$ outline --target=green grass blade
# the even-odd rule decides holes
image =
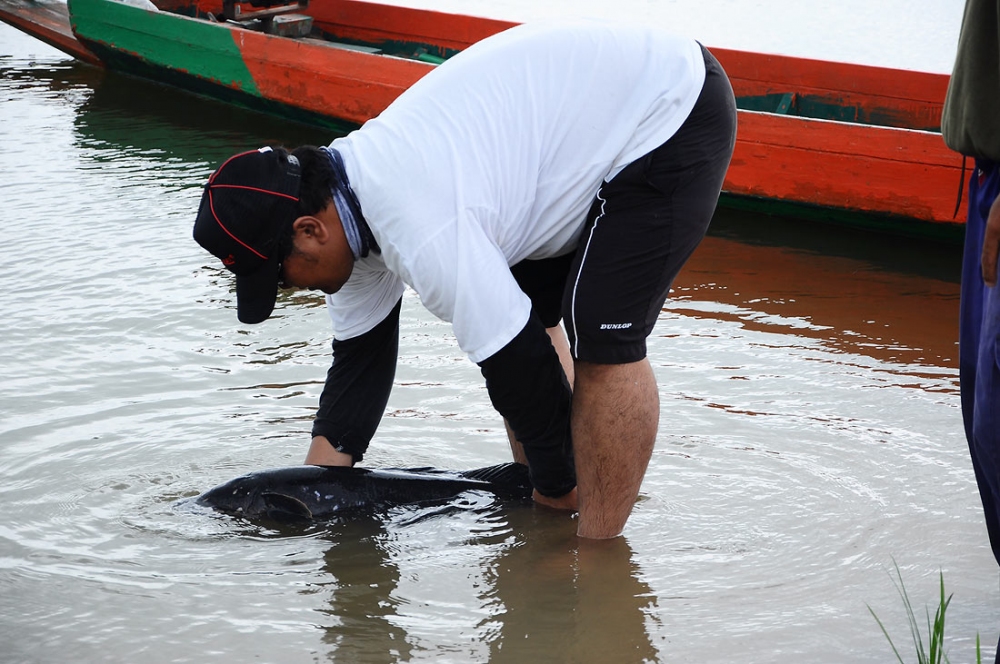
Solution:
[[[895,579],[890,572],[890,578],[899,596],[903,602],[911,635],[914,645],[918,664],[950,664],[950,659],[945,651],[945,632],[947,611],[955,594],[945,595],[943,572],[939,572],[938,604],[932,620],[929,607],[925,606],[925,614],[928,642],[925,648],[919,622],[918,622],[899,567],[893,558],[893,563],[896,574]],[[865,604],[889,643],[899,664],[906,664],[885,627],[870,605]],[[976,633],[976,664],[982,664],[981,637]]]
[[[898,564],[893,560],[899,583],[892,579],[893,583],[904,604],[911,634],[917,654],[918,664],[931,664],[923,645],[919,629],[919,625],[915,617],[910,599],[906,591]]]
[[[890,645],[900,664],[905,664],[905,663],[894,644],[886,629],[881,621],[869,605],[866,605],[869,611],[877,623]]]

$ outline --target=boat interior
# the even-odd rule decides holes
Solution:
[[[732,81],[739,109],[776,115],[933,132],[938,132],[947,76],[713,48]],[[320,40],[326,44],[370,54],[386,55],[438,64],[477,41],[515,25],[510,22],[352,0],[153,0],[160,10],[211,21],[231,23],[246,29],[307,41]]]
[[[510,22],[347,0],[290,0],[153,0],[160,10],[216,22],[230,22],[244,28],[281,36],[306,40],[321,40],[329,44],[362,52],[412,59],[438,64],[477,41],[515,25]]]
[[[940,132],[940,108],[934,109],[933,105],[916,109],[901,109],[897,106],[887,105],[877,106],[847,103],[838,95],[807,94],[777,91],[760,94],[741,95],[737,97],[737,107],[743,110],[841,122],[927,131]]]

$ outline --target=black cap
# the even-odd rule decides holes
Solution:
[[[300,176],[298,160],[283,149],[264,148],[235,155],[221,165],[209,179],[202,197],[193,232],[194,238],[201,246],[220,259],[226,267],[236,275],[237,315],[241,322],[251,324],[262,322],[270,316],[276,302],[281,257],[279,243],[283,230],[297,218]]]

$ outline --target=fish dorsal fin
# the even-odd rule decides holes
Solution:
[[[530,474],[527,466],[521,464],[508,462],[503,464],[477,469],[462,471],[460,475],[469,479],[485,482],[489,484],[489,490],[500,495],[508,495],[512,497],[530,498],[532,491],[532,485],[530,479]]]
[[[513,485],[529,482],[529,472],[527,466],[509,462],[492,466],[470,470],[462,471],[459,474],[466,478],[500,484],[509,484]]]
[[[312,519],[313,515],[311,511],[306,504],[296,498],[283,494],[268,492],[260,494],[267,508],[266,512],[268,516],[277,520],[287,520],[290,518],[307,520]]]

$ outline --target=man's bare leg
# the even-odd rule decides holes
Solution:
[[[562,326],[558,325],[546,329],[571,387],[574,383],[574,366],[569,347],[568,340]],[[505,418],[504,423],[512,453],[515,462],[527,465],[527,461],[521,443],[517,441]]]
[[[523,465],[527,465],[527,461],[522,444],[516,439],[505,417],[503,420],[514,462],[519,463]]]
[[[572,415],[572,431],[578,483],[579,520],[578,535],[585,538],[604,539],[620,535],[633,507],[654,447],[659,415],[659,397],[652,369],[647,358],[635,363],[612,365],[577,362]]]

